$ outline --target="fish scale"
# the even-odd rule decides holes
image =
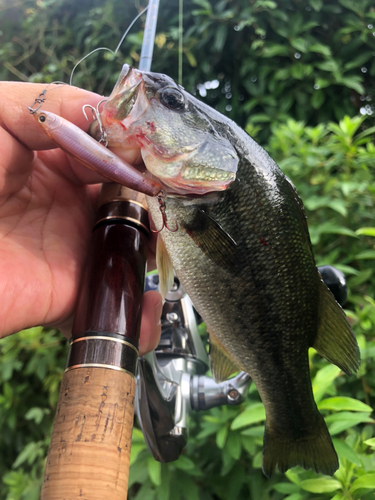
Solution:
[[[158,267],[162,289],[166,288],[171,265],[207,325],[210,338],[210,359],[212,375],[219,382],[241,369],[251,374],[265,407],[266,415],[263,455],[263,471],[269,477],[277,467],[282,473],[295,464],[331,475],[338,467],[338,459],[323,418],[318,411],[313,397],[308,360],[308,348],[312,347],[348,374],[352,373],[359,367],[359,350],[353,333],[345,315],[322,280],[316,268],[302,202],[292,184],[265,151],[232,121],[190,95],[165,75],[138,71],[125,65],[118,83],[103,110],[102,119],[110,144],[138,144],[146,167],[165,189],[165,219],[160,216],[160,200],[148,196],[149,209],[156,227],[161,227],[165,220],[178,226],[176,233],[164,228],[158,238]],[[135,115],[127,108],[126,129],[119,127],[122,94],[126,103],[126,91],[135,80],[139,85]],[[185,163],[196,175],[196,179],[184,178]],[[212,168],[212,179],[204,178],[201,168]]]

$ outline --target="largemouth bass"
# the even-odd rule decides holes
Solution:
[[[282,472],[295,465],[332,475],[338,467],[338,459],[323,418],[317,409],[313,396],[308,363],[308,348],[313,347],[324,357],[350,375],[359,367],[359,350],[353,333],[345,315],[322,280],[315,266],[303,205],[293,185],[264,150],[232,121],[198,100],[165,75],[140,71],[125,65],[116,85],[100,116],[110,145],[119,148],[138,148],[149,173],[163,185],[166,195],[163,205],[168,222],[179,227],[175,233],[165,228],[159,233],[158,260],[159,273],[167,283],[172,266],[207,325],[210,338],[210,357],[213,376],[218,382],[227,378],[234,372],[241,370],[249,373],[256,385],[266,410],[263,456],[263,472],[269,477],[276,467]],[[162,227],[159,199],[149,198],[150,211],[156,227]]]

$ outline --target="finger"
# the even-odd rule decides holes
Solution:
[[[35,154],[21,144],[10,134],[7,131],[0,127],[0,138],[1,150],[2,152],[0,158],[0,197],[8,196],[9,194],[19,190],[25,183],[32,170],[32,162]]]
[[[160,321],[162,309],[162,298],[158,291],[149,291],[144,294],[143,301],[143,312],[141,324],[139,347],[139,355],[142,355],[155,349],[159,343],[161,330],[161,323]]]
[[[87,104],[96,105],[103,97],[87,91],[66,85],[58,85],[34,84],[11,82],[0,82],[0,124],[5,130],[3,135],[8,132],[6,154],[1,163],[0,167],[12,173],[13,178],[17,181],[15,186],[6,183],[0,177],[0,185],[7,184],[6,193],[13,192],[24,184],[25,178],[30,174],[32,156],[29,150],[38,150],[56,148],[55,144],[44,134],[41,128],[29,111],[28,106],[32,105],[35,99],[47,88],[43,109],[50,110],[74,123],[82,129],[86,130],[89,125],[82,112],[82,105]],[[70,158],[67,163],[65,155],[61,155],[55,165],[55,169],[60,170],[62,174],[71,181],[77,183],[94,184],[109,181],[96,173],[90,171],[75,160]],[[130,163],[139,162],[140,158],[140,150],[130,150],[125,153],[124,159]]]
[[[41,131],[40,127],[27,108],[33,104],[35,99],[46,89],[47,84],[40,84],[9,82],[0,82],[0,125],[27,147],[32,150],[50,149],[55,147],[54,143]],[[82,129],[87,130],[89,125],[82,112],[82,106],[89,104],[95,107],[102,97],[94,93],[67,85],[52,84],[48,86],[43,107],[46,111],[51,111],[74,123]]]

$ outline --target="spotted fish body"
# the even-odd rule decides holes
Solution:
[[[355,371],[359,364],[358,346],[345,315],[322,280],[316,268],[302,203],[294,187],[264,150],[232,121],[191,96],[166,76],[132,70],[127,67],[110,98],[102,118],[110,140],[118,145],[121,139],[126,144],[139,145],[147,169],[164,184],[167,195],[165,202],[167,221],[178,226],[178,231],[171,232],[164,228],[160,234],[175,271],[207,325],[210,335],[212,372],[218,382],[237,370],[247,371],[254,381],[266,408],[266,420],[263,456],[263,470],[269,477],[277,466],[283,472],[296,464],[330,475],[338,468],[337,457],[325,423],[316,406],[312,392],[308,361],[308,348],[312,347],[349,374]],[[118,117],[121,106],[120,89],[126,97],[132,77],[140,80],[137,101],[143,99],[143,111],[132,118],[132,111],[127,108],[125,128],[119,136]],[[170,166],[184,149],[197,178],[186,178],[183,165],[173,173]],[[156,227],[161,227],[162,223],[158,200],[149,197],[149,208]],[[179,144],[172,132],[177,126],[189,143]],[[202,170],[210,168],[210,150],[215,157],[209,178]],[[183,104],[173,108],[173,98],[181,99]],[[166,143],[176,149],[166,154]],[[147,122],[152,122],[153,132]]]

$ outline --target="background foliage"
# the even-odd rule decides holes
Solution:
[[[374,184],[375,148],[375,6],[371,0],[184,0],[183,85],[245,128],[266,148],[296,185],[305,205],[317,264],[332,264],[344,271],[348,279],[349,295],[346,308],[359,342],[363,361],[357,377],[349,378],[311,352],[311,371],[315,397],[329,427],[340,461],[340,468],[332,478],[296,468],[267,480],[260,471],[264,411],[255,387],[251,387],[248,400],[238,408],[219,408],[192,417],[190,442],[178,462],[160,465],[151,458],[139,429],[134,431],[129,498],[136,500],[199,500],[236,499],[241,500],[370,499],[375,488],[375,441],[372,414],[375,397],[375,269]],[[0,500],[32,500],[38,498],[61,376],[66,357],[66,344],[57,331],[34,328],[0,341]],[[86,53],[98,46],[115,48],[123,32],[146,0],[21,0],[17,4],[11,0],[0,3],[0,79],[45,82],[68,80],[72,67]],[[144,19],[134,27],[117,55],[99,51],[83,62],[74,73],[74,84],[105,94],[109,93],[124,62],[136,65],[139,58]],[[153,68],[178,79],[178,2],[162,0]]]

